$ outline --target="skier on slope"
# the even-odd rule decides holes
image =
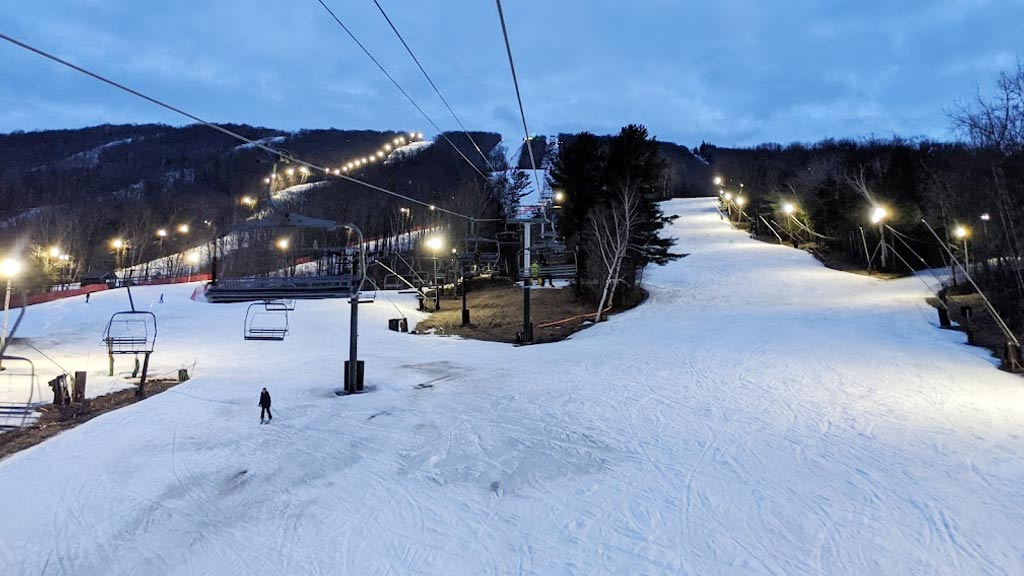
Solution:
[[[264,414],[266,415],[268,423],[272,418],[271,409],[271,398],[269,393],[265,387],[264,387],[261,392],[258,406],[259,405],[261,408],[261,424],[264,424]]]

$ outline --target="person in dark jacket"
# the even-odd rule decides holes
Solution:
[[[265,386],[260,393],[259,405],[261,408],[261,425],[264,421],[264,415],[266,415],[267,421],[272,420],[271,407],[271,397]]]

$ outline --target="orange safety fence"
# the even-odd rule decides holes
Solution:
[[[572,321],[589,317],[593,317],[596,313],[588,313],[564,319],[543,324],[539,325],[538,328],[543,328],[555,326],[566,323]],[[602,315],[606,313],[612,309],[612,305],[610,305],[602,311]]]

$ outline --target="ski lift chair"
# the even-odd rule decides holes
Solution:
[[[542,256],[547,263],[539,266],[539,277],[543,279],[574,279],[578,272],[578,264],[576,252],[572,251],[552,252],[543,250],[531,254],[531,260],[538,263]],[[530,278],[530,270],[523,266],[524,260],[520,251],[520,280],[526,280]]]
[[[103,341],[110,355],[119,354],[129,354],[152,353],[157,335],[156,315],[148,311],[121,311],[113,314],[109,320],[103,335]]]
[[[295,308],[289,308],[281,301],[266,301],[250,304],[247,309],[244,328],[244,340],[273,341],[283,341],[289,332],[289,324],[288,311]]]
[[[38,379],[33,362],[25,357],[3,355],[2,362],[4,369],[0,374],[0,390],[9,393],[27,391],[28,397],[26,403],[14,402],[0,402],[0,431],[12,430],[25,426],[34,413],[37,405],[43,400],[36,397],[38,386]]]

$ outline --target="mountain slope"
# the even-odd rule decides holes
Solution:
[[[292,336],[279,345],[241,341],[242,305],[208,305],[187,300],[189,287],[168,287],[167,305],[155,304],[160,288],[139,288],[136,302],[157,311],[162,323],[154,370],[165,370],[196,359],[196,378],[170,391],[96,420],[0,463],[0,571],[5,573],[218,574],[348,573],[947,574],[1024,572],[1022,463],[1024,394],[1019,378],[998,371],[983,351],[964,346],[962,333],[938,330],[918,279],[887,282],[825,269],[807,253],[751,240],[720,221],[711,199],[669,201],[663,206],[688,257],[649,273],[650,301],[558,344],[524,347],[388,332],[383,325],[397,310],[385,300],[361,308],[360,347],[372,392],[357,397],[335,397],[347,348],[347,304],[339,301],[301,302],[292,319]],[[45,305],[31,309],[25,336],[48,334],[58,349],[90,351],[103,315]],[[273,394],[275,420],[258,426],[256,399],[263,385]],[[411,297],[388,296],[408,316],[416,317]]]

